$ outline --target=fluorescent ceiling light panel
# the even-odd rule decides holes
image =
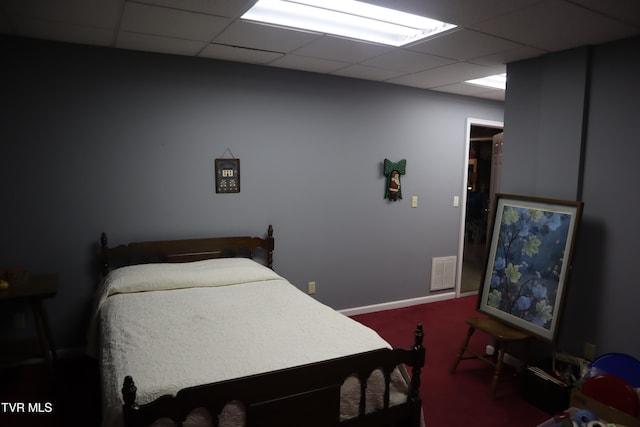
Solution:
[[[477,79],[468,80],[464,83],[467,83],[492,88],[505,90],[506,86],[506,81],[507,77],[506,72],[502,74],[489,76]]]
[[[402,46],[457,27],[451,24],[424,17],[377,6],[353,0],[260,0],[243,15],[243,19],[279,26],[329,34],[393,46]]]

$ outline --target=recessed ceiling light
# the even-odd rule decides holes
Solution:
[[[455,25],[420,16],[352,0],[260,0],[243,15],[243,19],[279,26],[323,33],[388,45],[402,46],[457,27]]]
[[[467,83],[487,87],[505,90],[506,86],[506,82],[507,78],[506,72],[502,74],[494,75],[481,78],[478,79],[468,80],[464,82]]]

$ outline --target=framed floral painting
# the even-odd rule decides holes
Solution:
[[[570,274],[575,241],[582,214],[582,202],[538,198],[501,194],[496,196],[493,225],[484,276],[478,301],[478,310],[503,322],[549,341],[556,340],[563,305]]]

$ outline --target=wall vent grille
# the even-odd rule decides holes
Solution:
[[[448,256],[446,257],[437,257],[432,259],[431,280],[430,290],[434,291],[454,288],[455,284],[455,276],[457,256]]]

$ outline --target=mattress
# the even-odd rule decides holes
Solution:
[[[111,272],[102,283],[98,292],[90,343],[94,343],[100,361],[103,407],[103,427],[120,427],[122,423],[122,401],[120,391],[125,376],[132,375],[137,385],[138,404],[147,403],[165,394],[175,394],[181,389],[345,356],[377,349],[391,347],[375,331],[345,316],[305,294],[272,270],[249,259],[233,258],[174,264],[150,264],[124,267]],[[343,387],[342,417],[347,418],[356,413],[359,398],[358,383],[350,378]],[[392,376],[391,405],[406,398],[406,379],[397,369]],[[380,384],[369,385],[368,392],[374,408],[380,405],[383,383],[381,374],[377,380],[374,376],[369,380]],[[241,415],[231,414],[229,424],[233,426]]]

